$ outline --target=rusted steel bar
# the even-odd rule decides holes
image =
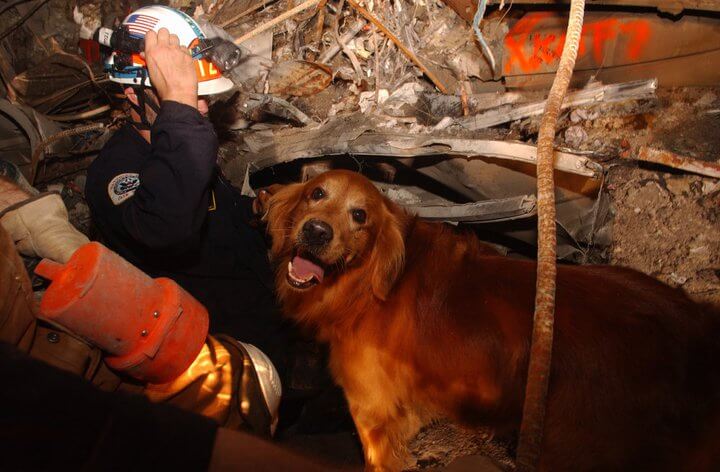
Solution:
[[[50,136],[41,142],[33,151],[31,162],[31,168],[30,183],[34,184],[37,173],[39,163],[47,146],[58,140],[68,137],[92,131],[104,129],[106,125],[103,123],[93,123],[81,126],[74,128],[67,129]]]
[[[677,169],[710,177],[720,178],[720,164],[713,162],[702,161],[688,157],[679,155],[666,150],[643,146],[635,159],[647,162],[656,163]]]
[[[539,465],[544,429],[544,423],[552,353],[556,283],[556,246],[557,242],[556,225],[554,170],[554,143],[557,121],[573,71],[579,45],[584,15],[584,0],[572,0],[566,38],[557,73],[550,91],[539,130],[537,164],[538,210],[538,252],[535,308],[531,348],[523,412],[517,456],[517,470],[521,472],[534,471]]]

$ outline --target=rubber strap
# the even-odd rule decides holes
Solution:
[[[147,95],[146,87],[140,86],[132,86],[138,99],[138,103],[137,105],[131,102],[130,105],[140,117],[141,122],[131,121],[136,128],[143,130],[151,130],[152,124],[148,121],[145,106],[147,105],[158,115],[160,111],[160,107],[158,103]]]

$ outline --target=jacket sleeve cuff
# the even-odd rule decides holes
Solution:
[[[204,118],[196,108],[186,104],[169,100],[167,100],[162,102],[156,123],[158,121],[199,121],[205,120]]]

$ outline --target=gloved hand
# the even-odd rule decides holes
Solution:
[[[0,218],[0,222],[16,244],[18,251],[27,256],[47,258],[64,264],[80,246],[89,242],[88,238],[80,232],[69,222],[67,208],[59,195],[55,193],[47,193],[28,200],[6,211]]]

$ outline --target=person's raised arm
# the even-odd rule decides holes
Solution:
[[[140,171],[140,184],[133,198],[126,203],[123,212],[124,225],[137,241],[147,246],[160,248],[180,245],[189,241],[199,232],[206,215],[209,201],[208,188],[214,172],[217,153],[217,138],[210,122],[198,112],[197,77],[193,60],[187,48],[181,47],[178,38],[163,28],[156,35],[152,30],[145,36],[145,58],[150,79],[161,103],[160,111],[151,129],[152,155]]]

